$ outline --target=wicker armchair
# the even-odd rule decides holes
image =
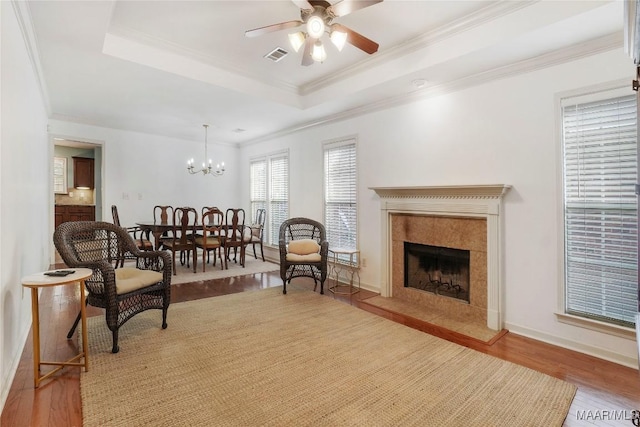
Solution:
[[[113,341],[112,353],[118,353],[118,330],[122,325],[136,314],[149,309],[162,309],[162,329],[167,327],[166,317],[170,301],[171,271],[171,258],[169,254],[161,251],[141,251],[126,230],[111,223],[90,221],[65,222],[55,229],[53,238],[55,246],[68,268],[80,267],[91,268],[94,272],[86,281],[87,296],[86,303],[97,307],[104,308],[107,326],[112,331]],[[79,316],[69,332],[68,339],[72,336],[78,323]],[[123,263],[125,268],[115,268]]]
[[[298,217],[286,220],[282,223],[279,232],[280,270],[280,275],[283,282],[283,294],[286,294],[286,286],[294,277],[310,277],[314,279],[314,291],[320,281],[320,294],[324,293],[323,287],[327,276],[328,266],[328,243],[324,226],[320,223],[311,219]]]

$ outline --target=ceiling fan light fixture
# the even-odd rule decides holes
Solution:
[[[317,62],[324,62],[325,59],[326,61],[327,56],[326,52],[322,43],[319,39],[314,43],[311,55],[313,60]]]
[[[304,44],[305,40],[305,36],[304,33],[300,32],[295,32],[297,33],[292,33],[288,34],[289,40],[292,47],[297,53]]]
[[[315,39],[319,39],[323,35],[325,31],[325,24],[322,18],[316,15],[312,15],[307,22],[307,32],[309,36]]]
[[[332,31],[330,36],[332,43],[337,47],[338,51],[342,51],[346,42],[347,38],[347,33],[341,31],[335,30],[333,31]]]

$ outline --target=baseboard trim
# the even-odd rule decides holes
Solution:
[[[515,324],[509,322],[505,322],[505,326],[510,332],[550,344],[555,345],[592,356],[615,363],[632,368],[637,370],[639,366],[637,358],[620,354],[612,351],[563,338],[540,331],[528,328]]]

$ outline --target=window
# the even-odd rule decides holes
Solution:
[[[250,191],[252,215],[252,222],[256,221],[255,215],[258,208],[266,209],[267,218],[264,235],[266,244],[271,245],[278,245],[280,224],[289,217],[288,205],[289,185],[289,163],[288,152],[281,152],[269,156],[253,159],[250,165]]]
[[[324,223],[330,248],[357,249],[357,181],[356,158],[356,142],[354,138],[346,140],[328,143],[324,144]]]
[[[54,157],[53,170],[53,185],[55,194],[68,194],[67,181],[67,157]]]
[[[635,95],[614,96],[610,93],[600,95],[599,99],[594,96],[564,99],[562,103],[564,222],[565,239],[564,243],[565,311],[570,314],[625,326],[632,326],[638,307],[638,214],[635,187],[637,180],[637,116]]]

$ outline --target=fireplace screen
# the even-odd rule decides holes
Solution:
[[[430,292],[436,294],[469,302],[469,288],[470,254],[469,250],[463,250],[404,242],[404,286]]]

